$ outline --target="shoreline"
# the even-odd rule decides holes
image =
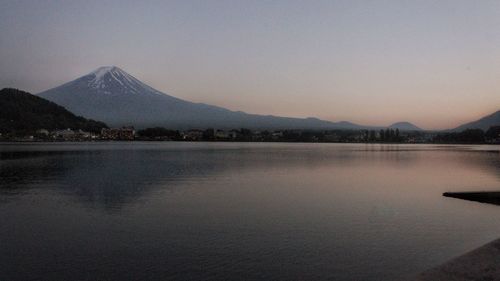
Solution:
[[[329,144],[370,144],[393,145],[403,145],[407,144],[416,145],[420,144],[425,145],[492,145],[490,146],[500,145],[500,143],[452,143],[430,142],[324,142],[302,141],[251,141],[219,140],[156,140],[138,139],[133,140],[0,140],[0,144],[17,143],[101,143],[124,142],[191,142],[189,143],[198,142],[221,143],[306,143]]]
[[[466,253],[452,259],[442,264],[429,269],[417,275],[415,281],[432,280],[461,281],[470,280],[468,281],[483,280],[500,280],[500,238],[499,238]],[[500,191],[476,191],[474,192],[446,192],[442,195],[446,197],[496,205],[500,205]]]
[[[500,280],[500,239],[497,239],[455,258],[433,268],[427,270],[417,275],[414,281],[459,281]]]

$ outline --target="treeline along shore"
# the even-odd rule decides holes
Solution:
[[[480,129],[470,129],[460,132],[436,132],[414,131],[401,131],[397,129],[363,130],[252,130],[243,128],[226,130],[220,129],[200,129],[178,130],[156,127],[136,130],[132,127],[112,128],[103,127],[99,130],[89,131],[70,128],[50,130],[44,128],[33,130],[12,131],[5,133],[0,133],[0,141],[32,141],[36,142],[57,141],[202,141],[265,142],[298,142],[321,143],[424,143],[447,144],[500,144],[500,126],[494,126],[485,132]]]
[[[236,128],[232,129],[223,128],[191,128],[182,130],[160,127],[142,128],[137,130],[132,127],[110,128],[103,122],[85,118],[74,114],[58,104],[20,90],[5,88],[0,91],[0,141],[111,141],[115,140],[128,141],[225,141],[248,142],[307,142],[330,143],[432,143],[455,144],[500,144],[500,124],[490,127],[486,130],[478,129],[467,129],[459,132],[441,131],[403,130],[391,128],[367,129],[262,129]]]

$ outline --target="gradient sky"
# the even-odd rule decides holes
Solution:
[[[157,89],[180,98],[255,113],[302,117],[313,116],[334,121],[346,120],[367,125],[387,125],[396,121],[409,121],[428,129],[448,128],[472,120],[500,109],[500,1],[475,0],[429,1],[420,0],[408,1],[291,1],[235,1],[48,1],[0,0],[0,87],[15,87],[36,93],[72,80],[104,65],[116,65]]]

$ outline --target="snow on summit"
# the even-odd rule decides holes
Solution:
[[[88,81],[88,87],[107,95],[119,93],[126,94],[142,94],[146,93],[159,94],[163,94],[158,91],[146,85],[131,75],[122,70],[118,67],[114,66],[103,66],[88,74],[90,78]]]
[[[115,68],[118,68],[114,66],[103,66],[90,73],[91,74],[95,76],[95,80],[101,80],[105,74],[111,71]]]

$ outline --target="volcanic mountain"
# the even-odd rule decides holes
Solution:
[[[90,118],[103,121],[112,126],[132,125],[138,127],[160,126],[179,129],[194,128],[234,128],[267,129],[358,129],[366,127],[347,122],[331,122],[313,118],[295,118],[250,114],[239,111],[233,111],[223,108],[206,104],[189,102],[163,93],[145,84],[116,66],[105,66],[77,79],[52,89],[39,93],[38,95],[65,107],[76,114]]]
[[[422,130],[422,129],[415,125],[409,122],[396,122],[389,126],[389,128],[394,129],[398,129],[404,131],[418,131]]]
[[[468,123],[462,125],[452,130],[453,131],[462,131],[466,129],[481,129],[485,131],[489,129],[490,127],[495,126],[500,126],[500,111],[496,111],[498,112],[493,113],[478,120]]]

